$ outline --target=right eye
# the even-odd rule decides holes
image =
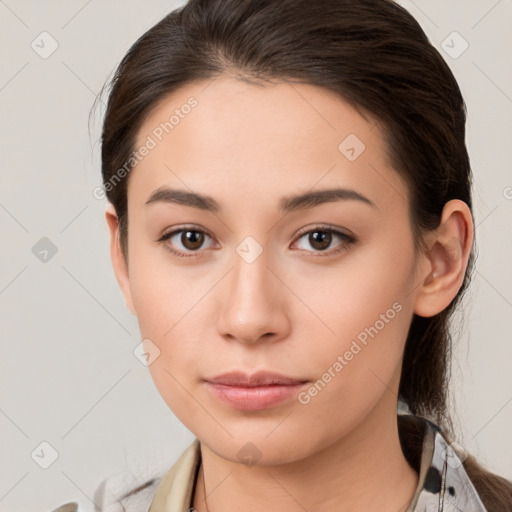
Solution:
[[[207,238],[212,238],[205,231],[191,227],[176,229],[164,234],[157,241],[164,244],[165,247],[172,253],[180,257],[193,257],[198,253]]]

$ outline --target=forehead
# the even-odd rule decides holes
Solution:
[[[405,197],[406,191],[396,172],[390,167],[386,146],[379,125],[368,115],[360,113],[335,93],[313,85],[281,82],[262,85],[251,84],[228,76],[222,76],[215,79],[188,84],[162,99],[151,111],[138,131],[135,151],[147,145],[145,156],[139,158],[130,178],[129,194],[146,197],[161,184],[192,188],[228,196],[234,191],[252,191],[255,197],[272,196],[273,192],[310,189],[315,186],[341,186],[365,190],[365,195],[374,195],[376,203]]]

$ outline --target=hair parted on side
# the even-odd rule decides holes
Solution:
[[[403,8],[390,0],[216,0],[189,0],[186,4],[170,13],[137,40],[122,59],[109,86],[109,95],[101,139],[102,174],[104,185],[125,165],[133,151],[138,132],[145,119],[163,98],[192,82],[216,78],[222,72],[250,82],[273,82],[306,83],[332,91],[359,111],[377,121],[384,135],[392,165],[406,183],[410,192],[410,217],[416,248],[424,248],[421,235],[439,226],[444,205],[452,199],[461,199],[472,209],[472,175],[465,140],[466,107],[455,77],[441,55],[431,44],[417,21]],[[413,414],[423,415],[435,421],[449,439],[454,433],[448,409],[448,386],[451,351],[450,319],[467,288],[474,265],[474,253],[472,249],[463,283],[456,297],[444,311],[429,319],[414,315],[406,341],[399,392]],[[488,512],[512,511],[512,483],[484,469],[469,455],[463,464]],[[121,246],[128,265],[127,190],[128,176],[106,191],[107,199],[113,204],[118,215]]]

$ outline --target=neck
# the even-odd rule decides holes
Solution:
[[[325,449],[303,459],[279,465],[255,466],[250,467],[222,458],[201,442],[201,463],[193,506],[199,512],[227,512],[243,510],[250,512],[273,510],[284,512],[310,511],[323,512],[335,510],[342,512],[361,510],[368,512],[403,512],[407,510],[418,483],[418,475],[408,464],[400,447],[396,411],[387,404],[385,413],[377,409],[370,414],[350,432]]]

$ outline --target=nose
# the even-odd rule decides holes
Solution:
[[[287,336],[290,326],[287,303],[290,299],[286,292],[286,288],[275,269],[269,267],[269,259],[265,250],[253,261],[249,263],[236,253],[233,258],[233,267],[226,280],[218,323],[219,334],[225,339],[246,344],[254,344],[260,342],[275,342]]]

